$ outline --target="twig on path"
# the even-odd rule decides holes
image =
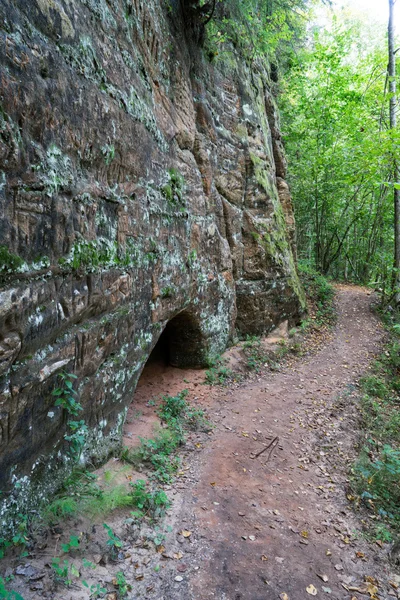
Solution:
[[[266,450],[270,449],[266,462],[268,462],[271,456],[273,451],[276,447],[277,446],[279,441],[279,437],[277,436],[273,438],[271,442],[260,451],[258,453],[251,455],[250,456],[251,459],[255,459],[262,455]]]

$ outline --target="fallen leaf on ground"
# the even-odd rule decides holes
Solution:
[[[307,593],[313,596],[316,596],[317,594],[317,590],[314,585],[310,584],[306,589]]]
[[[371,598],[376,598],[376,594],[378,593],[378,587],[375,585],[369,582],[367,582],[367,590],[370,595]]]
[[[302,530],[300,534],[303,538],[307,539],[309,534],[308,535],[308,531],[304,530],[303,531]]]
[[[186,538],[190,537],[192,533],[191,531],[186,530],[182,530],[181,533],[182,536]]]
[[[263,561],[267,561],[268,559],[268,557],[267,556],[263,554],[261,557],[262,562]]]
[[[183,557],[183,553],[179,551],[180,552],[174,553],[174,559],[177,559],[178,560],[182,558]]]
[[[280,599],[281,600],[289,600],[289,596],[285,593],[281,593],[279,597]]]

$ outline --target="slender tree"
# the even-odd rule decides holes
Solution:
[[[388,68],[390,101],[390,129],[394,133],[397,123],[396,110],[397,106],[396,87],[396,69],[395,58],[394,35],[394,8],[395,0],[389,0],[388,46],[389,58]],[[395,246],[394,251],[395,285],[396,303],[400,305],[400,192],[398,185],[400,178],[400,172],[399,161],[394,153],[393,159],[394,183],[394,236]]]

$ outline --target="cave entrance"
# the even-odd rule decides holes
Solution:
[[[206,351],[205,337],[200,330],[199,322],[188,311],[183,311],[171,319],[167,324],[158,339],[149,356],[143,369],[136,388],[133,401],[129,407],[124,427],[124,446],[131,447],[137,445],[140,441],[140,437],[151,438],[154,434],[154,427],[159,421],[154,408],[161,395],[170,395],[174,396],[187,387],[187,376],[194,385],[199,385],[204,379],[204,374],[199,370],[189,370],[185,373],[184,369],[198,368],[204,366]]]
[[[205,338],[200,329],[198,321],[189,313],[184,311],[174,317],[169,321],[161,334],[146,363],[145,368],[149,365],[171,366],[181,368],[200,368],[205,365],[206,347]]]
[[[136,393],[145,385],[153,385],[157,381],[164,381],[175,376],[173,366],[181,369],[192,368],[200,368],[205,366],[206,348],[207,350],[206,339],[200,328],[198,320],[190,313],[184,310],[170,320],[165,327],[152,350],[146,362],[139,380]],[[176,374],[177,377],[182,377]]]

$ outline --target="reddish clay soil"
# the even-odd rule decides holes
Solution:
[[[270,600],[277,599],[304,600],[314,595],[340,600],[370,597],[383,598],[398,597],[390,581],[399,583],[399,578],[391,572],[387,558],[388,548],[367,542],[361,533],[362,525],[346,497],[348,468],[355,456],[354,444],[358,443],[356,398],[358,378],[368,370],[371,360],[378,353],[384,334],[383,328],[371,311],[371,295],[365,290],[357,287],[337,286],[338,321],[332,338],[315,354],[275,374],[269,373],[217,397],[208,395],[206,402],[217,425],[210,441],[196,458],[195,483],[186,489],[180,513],[184,528],[193,532],[188,539],[181,539],[183,550],[192,553],[190,568],[181,581],[175,582],[172,572],[162,597],[166,599]],[[270,455],[268,450],[256,458],[251,458],[275,438],[278,443]],[[376,578],[378,593],[374,591],[366,577]]]
[[[176,585],[169,598],[256,600],[287,598],[301,600],[316,594],[320,597],[339,599],[361,598],[362,594],[354,590],[347,591],[344,586],[356,588],[366,592],[365,575],[379,580],[377,598],[398,596],[390,584],[385,550],[360,538],[360,525],[346,498],[347,463],[352,461],[357,434],[357,417],[351,396],[356,395],[354,383],[367,369],[383,338],[382,327],[370,310],[371,298],[364,289],[340,286],[338,290],[338,321],[332,339],[316,354],[276,374],[270,374],[234,391],[220,404],[217,430],[202,454],[197,474],[198,480],[185,500],[183,510],[192,515],[196,537],[201,539],[201,556],[196,556],[198,569],[190,576],[187,596],[181,595]],[[279,441],[269,457],[267,451],[254,460],[252,456],[277,437]]]
[[[187,387],[191,403],[205,408],[215,427],[211,433],[191,432],[182,451],[182,468],[175,482],[165,489],[173,503],[164,522],[162,548],[151,542],[151,531],[130,534],[125,521],[127,514],[122,511],[108,517],[107,522],[126,543],[118,564],[111,563],[104,553],[105,539],[96,539],[87,546],[85,556],[98,564],[92,580],[108,587],[107,598],[116,599],[111,582],[116,571],[123,571],[132,588],[127,597],[161,600],[306,600],[311,597],[339,600],[400,598],[395,588],[400,579],[388,561],[389,544],[368,542],[363,532],[363,519],[369,519],[366,512],[354,512],[348,482],[349,472],[360,438],[358,408],[358,378],[367,372],[374,357],[379,351],[384,337],[383,327],[371,310],[372,295],[362,288],[337,285],[337,323],[331,335],[324,338],[315,350],[315,337],[310,337],[305,356],[286,362],[278,372],[266,371],[225,387],[204,385],[205,371],[181,370],[164,365],[159,359],[148,361],[129,413],[125,433],[125,443],[130,446],[137,444],[139,436],[150,437],[156,420],[154,401],[166,394],[174,395]],[[23,594],[24,598],[81,599],[90,597],[77,589],[52,589],[44,584],[42,592]],[[113,461],[105,469],[120,470],[122,478],[141,477],[136,473],[128,474],[118,461]],[[36,569],[47,569],[38,555],[31,563]],[[67,534],[75,528],[89,525],[78,521],[68,526]],[[19,591],[24,589],[21,577],[15,580]]]

